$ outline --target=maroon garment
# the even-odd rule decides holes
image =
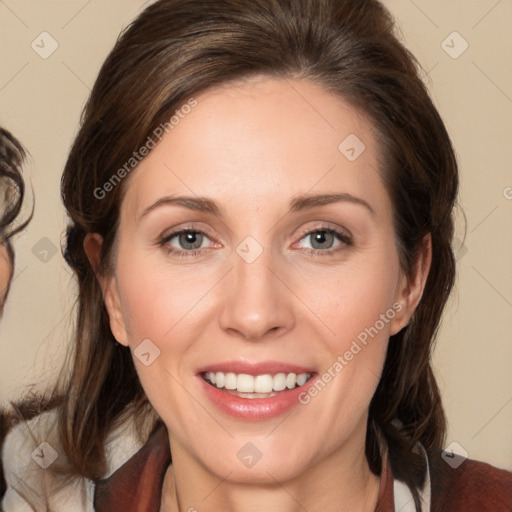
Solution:
[[[440,452],[429,456],[431,487],[431,512],[512,512],[512,473],[498,469],[486,463],[466,459],[457,469],[452,469],[442,458]],[[137,453],[107,479],[98,482],[95,489],[94,506],[96,512],[160,512],[161,492],[166,471],[171,459],[167,430],[163,424],[156,429],[147,442]],[[375,512],[395,512],[393,477],[388,460],[384,460],[379,496]]]

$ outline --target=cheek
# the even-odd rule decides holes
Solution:
[[[348,421],[356,423],[365,412],[378,384],[386,354],[392,320],[401,308],[394,300],[399,272],[397,259],[383,257],[383,251],[358,259],[356,263],[338,269],[330,275],[316,275],[315,288],[317,292],[309,295],[311,308],[326,328],[322,337],[325,352],[329,357],[324,358],[320,382],[301,398],[304,404],[311,403],[319,417],[330,415],[329,421],[335,430],[341,432],[346,431]],[[309,286],[314,283],[311,275]]]
[[[173,334],[180,328],[182,323],[189,323],[201,308],[201,300],[211,286],[192,269],[178,268],[168,265],[156,265],[152,262],[132,258],[118,268],[118,272],[124,320],[127,327],[130,344],[136,343],[142,337],[156,340],[163,340],[171,337],[177,340]]]
[[[397,260],[391,257],[387,258],[376,252],[355,260],[345,265],[341,265],[335,269],[302,273],[305,278],[301,286],[301,297],[307,297],[307,304],[322,322],[326,328],[332,349],[343,350],[360,334],[371,328],[377,323],[378,330],[382,332],[382,337],[386,338],[389,334],[389,322],[395,315],[394,305],[399,273]],[[381,315],[385,315],[384,326],[380,320]]]
[[[183,394],[182,382],[190,376],[190,367],[194,365],[193,359],[197,348],[195,342],[204,336],[204,320],[210,316],[207,310],[209,306],[208,292],[213,287],[216,281],[211,271],[199,273],[191,267],[187,269],[148,260],[143,256],[132,253],[130,257],[118,262],[117,272],[124,322],[126,327],[129,344],[137,371],[143,387],[150,401],[161,416],[166,417],[170,425],[185,419],[181,417],[168,418],[165,411],[183,409],[183,400],[189,396]],[[148,346],[151,354],[149,366],[139,356],[143,346]],[[153,353],[157,355],[153,362]],[[199,415],[202,411],[193,411]],[[149,352],[145,348],[143,353]]]
[[[8,256],[7,251],[4,246],[0,246],[0,304],[1,304],[5,294],[5,292],[8,286],[10,277],[11,267]]]
[[[194,319],[201,308],[200,300],[208,288],[204,287],[185,271],[178,272],[145,263],[140,259],[133,257],[119,265],[117,272],[124,320],[128,336],[128,340],[138,375],[147,397],[157,412],[173,430],[183,429],[194,417],[192,413],[199,415],[200,411],[185,407],[187,395],[183,393],[182,383],[189,360],[189,356],[194,340],[198,339],[200,333],[196,331]],[[186,414],[174,415],[168,413],[177,410],[186,410]],[[138,355],[149,352],[150,356],[145,360]]]
[[[117,273],[119,278],[124,320],[132,349],[144,339],[149,338],[162,349],[178,352],[185,349],[191,339],[200,335],[200,327],[215,309],[212,303],[216,296],[222,297],[222,272],[218,267],[199,265],[178,265],[167,262],[164,258],[150,258],[142,252],[133,252],[118,263]],[[398,275],[398,260],[393,255],[393,247],[384,247],[381,243],[380,250],[376,248],[350,260],[346,264],[328,265],[299,264],[299,268],[294,268],[294,263],[281,267],[281,273],[290,287],[301,300],[303,306],[296,304],[298,310],[306,306],[305,315],[297,315],[297,327],[302,324],[307,329],[307,323],[314,322],[320,330],[319,336],[328,342],[331,353],[342,353],[349,348],[352,340],[363,337],[379,320],[380,315],[385,314],[393,305]],[[377,326],[382,338],[389,335],[389,324],[380,322]],[[292,294],[288,304],[291,308],[295,300]]]

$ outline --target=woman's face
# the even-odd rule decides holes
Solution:
[[[121,344],[129,345],[145,392],[169,430],[173,461],[186,460],[197,469],[233,481],[265,482],[293,478],[321,461],[360,460],[370,402],[379,381],[389,337],[405,326],[421,292],[421,284],[406,282],[400,271],[392,221],[392,204],[382,181],[375,139],[369,122],[340,98],[307,81],[288,81],[261,77],[243,83],[212,89],[196,97],[197,105],[177,123],[129,177],[121,209],[115,275],[103,283],[113,333]],[[226,386],[245,393],[255,390],[265,394],[235,396]],[[204,379],[208,378],[225,387],[221,390]],[[186,228],[190,234],[177,233]]]
[[[11,263],[6,246],[0,243],[0,317],[3,312],[3,308],[9,284],[11,277]]]

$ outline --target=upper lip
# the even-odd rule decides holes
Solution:
[[[276,361],[263,361],[259,362],[241,361],[224,361],[226,362],[213,363],[198,369],[198,374],[210,372],[235,373],[238,374],[258,375],[284,373],[286,374],[291,373],[299,374],[306,373],[315,373],[314,369],[293,364]]]

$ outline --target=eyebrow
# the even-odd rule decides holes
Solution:
[[[289,209],[289,213],[310,209],[319,206],[340,202],[344,202],[362,206],[374,216],[376,215],[375,211],[367,201],[348,193],[341,193],[337,194],[301,194],[293,198],[290,203]],[[191,210],[209,213],[221,218],[225,217],[223,208],[218,203],[211,199],[206,197],[180,196],[166,196],[159,199],[144,209],[139,219],[141,219],[152,211],[164,205],[174,205],[183,207]]]

